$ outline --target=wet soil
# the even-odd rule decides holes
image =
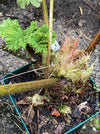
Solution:
[[[28,97],[32,97],[36,94],[41,94],[39,95],[43,96],[43,90],[39,89],[35,91],[30,91],[25,93],[17,94],[13,95],[13,96],[15,99],[16,104],[21,114],[21,115],[31,134],[38,134],[38,133],[42,134],[46,132],[47,132],[50,134],[56,134],[54,133],[61,131],[62,134],[67,131],[81,122],[85,120],[97,112],[97,108],[96,99],[95,94],[96,96],[96,90],[92,87],[94,87],[93,82],[90,80],[88,80],[84,86],[84,93],[74,93],[74,89],[76,89],[78,85],[79,90],[81,88],[82,88],[80,83],[79,83],[76,85],[73,84],[71,80],[63,78],[60,82],[51,87],[48,88],[48,91],[47,96],[50,100],[49,103],[45,102],[46,104],[46,106],[33,106],[32,105],[32,104],[28,99]],[[6,80],[6,83],[17,83],[27,81],[31,81],[36,80],[44,78],[43,77],[40,72],[34,73],[36,72],[33,72],[25,74]],[[55,108],[58,109],[58,107],[65,106],[65,105],[69,106],[71,109],[72,113],[67,114],[62,114],[59,116],[51,115],[51,111]],[[65,85],[70,88],[70,91],[66,91],[65,89]],[[81,127],[79,129],[72,133],[78,134],[79,132],[79,130]],[[82,105],[81,111],[80,111],[78,106],[80,105],[81,103]],[[32,106],[32,109],[31,108],[31,112],[29,115],[29,111],[31,106]],[[84,108],[84,102],[88,102],[87,103]],[[61,130],[57,131],[57,127],[58,128],[62,129]],[[74,85],[70,87],[69,85]],[[30,67],[33,68],[33,67],[34,66]],[[27,72],[27,70],[24,71]],[[24,103],[22,101],[23,99]],[[87,109],[88,107],[88,111]]]
[[[63,43],[65,38],[63,34],[71,35],[70,36],[74,39],[79,36],[78,35],[82,34],[82,36],[80,39],[79,47],[84,49],[85,50],[99,29],[100,27],[100,3],[99,5],[100,0],[87,0],[90,4],[90,6],[85,3],[84,0],[59,0],[54,2],[54,30],[56,31],[57,35],[57,41],[61,44]],[[0,18],[0,23],[9,16],[13,19],[18,19],[22,27],[26,27],[29,25],[29,21],[36,20],[37,20],[39,25],[42,25],[43,23],[42,9],[41,8],[37,9],[31,6],[29,7],[25,10],[19,8],[16,3],[16,0],[3,0],[1,1],[0,2],[0,11],[4,16]],[[14,70],[15,69],[24,65],[29,62],[29,61],[24,58],[20,54],[18,58],[14,56],[9,52],[5,52],[5,42],[0,39],[0,79],[7,73]],[[10,118],[11,116],[11,112],[9,106],[13,107],[13,106],[10,102],[9,97],[2,97],[1,99],[3,103],[2,104],[5,102],[11,105],[2,105],[1,109],[0,110],[1,114],[0,115],[0,134],[12,134],[17,133],[15,134],[20,134],[23,132],[8,118],[8,114]],[[93,72],[92,77],[100,88],[100,45],[98,45],[95,50],[91,56],[91,63],[95,62],[95,67]],[[87,134],[87,132],[91,134],[97,133],[92,130],[92,129],[88,127],[88,129],[80,131],[79,134],[85,133]],[[92,4],[93,6],[97,11],[96,11],[92,8],[91,7]],[[48,4],[49,7],[49,0],[47,0]],[[23,50],[21,53],[23,52],[23,55],[25,54]]]

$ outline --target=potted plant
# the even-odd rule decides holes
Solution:
[[[65,42],[57,53],[53,55],[53,60],[51,65],[51,45],[56,39],[56,35],[54,31],[52,33],[53,24],[52,19],[53,21],[53,0],[50,1],[50,15],[49,28],[48,25],[48,17],[47,13],[45,0],[41,1],[26,1],[17,0],[18,4],[23,8],[27,5],[32,4],[38,7],[40,2],[42,2],[44,10],[44,18],[46,25],[39,27],[36,22],[31,22],[30,27],[24,30],[22,30],[17,20],[12,20],[9,18],[3,22],[3,23],[0,27],[0,36],[6,37],[6,43],[9,49],[18,49],[21,47],[26,48],[27,45],[34,48],[36,53],[43,53],[41,57],[47,57],[43,63],[46,63],[46,66],[41,68],[41,70],[45,69],[45,73],[44,75],[39,77],[36,71],[40,69],[34,69],[33,71],[35,76],[40,79],[40,77],[45,77],[45,79],[36,81],[22,83],[16,84],[12,84],[1,86],[0,91],[1,95],[7,95],[13,93],[13,94],[34,89],[38,89],[37,92],[32,92],[30,97],[27,92],[27,94],[17,102],[14,100],[15,96],[10,95],[10,99],[11,98],[16,110],[22,121],[28,134],[30,133],[26,126],[30,126],[30,130],[33,134],[33,130],[34,123],[37,127],[39,124],[39,113],[41,113],[41,107],[43,107],[43,112],[46,110],[44,107],[48,107],[47,108],[48,115],[49,123],[52,123],[52,117],[56,117],[54,119],[57,125],[56,131],[53,130],[54,133],[63,133],[69,129],[67,127],[72,131],[78,127],[71,129],[70,128],[75,125],[73,122],[77,123],[82,122],[84,119],[85,121],[79,125],[80,126],[86,122],[87,116],[92,111],[92,107],[88,106],[91,104],[86,100],[84,102],[85,96],[88,92],[94,92],[93,83],[89,79],[92,72],[93,66],[88,64],[89,59],[91,50],[93,50],[95,45],[100,41],[99,39],[100,35],[100,30],[96,36],[96,40],[94,37],[95,42],[92,42],[89,46],[85,51],[77,49],[77,45],[79,41],[79,36],[74,42],[70,37],[66,37]],[[29,105],[22,113],[22,119],[16,106],[17,105]],[[30,64],[29,64],[13,72],[14,74],[21,73],[24,71],[27,71],[27,69]],[[65,124],[62,127],[57,121],[60,117],[60,120],[64,119]],[[40,130],[40,126],[34,130],[34,131],[39,130],[42,134],[44,129]],[[37,112],[37,124],[33,122],[33,119],[36,119],[35,116]],[[12,75],[7,75],[3,78],[7,80],[7,76],[8,77]],[[25,116],[27,112],[27,120]],[[8,81],[10,82],[11,81],[10,77]],[[83,97],[83,99],[78,99]],[[25,122],[27,122],[25,126]],[[22,108],[21,106],[18,107]],[[49,44],[48,42],[49,39]],[[24,123],[23,121],[24,118]],[[70,132],[65,132],[68,133]]]

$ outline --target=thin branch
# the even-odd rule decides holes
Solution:
[[[94,38],[85,51],[85,52],[92,53],[94,50],[97,44],[99,44],[100,40],[100,30],[99,30]]]
[[[2,79],[4,80],[0,80],[0,82],[4,82],[2,81],[7,80],[11,78],[12,78],[25,74],[32,72],[38,71],[44,69],[55,66],[53,65],[49,65],[51,66],[42,67],[35,69],[24,72],[17,74],[12,73],[14,74],[11,73],[7,73],[7,74],[12,75],[14,75],[7,78]]]
[[[85,0],[83,0],[85,3],[97,13],[100,15],[100,11],[99,13],[98,10],[97,10],[93,7],[91,3],[90,3]]]

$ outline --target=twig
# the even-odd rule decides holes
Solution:
[[[100,43],[100,30],[99,30],[94,38],[85,51],[85,52],[92,53],[94,50],[96,46],[96,45]]]
[[[83,11],[81,7],[79,6],[78,6],[80,11],[81,17],[83,15]]]
[[[81,36],[84,36],[87,40],[92,41],[92,39],[91,39],[84,34],[80,29],[78,29],[81,34]]]
[[[91,3],[90,3],[85,0],[82,0],[90,7],[97,13],[100,15],[100,11],[99,13],[98,10],[97,10],[93,7]]]
[[[5,102],[4,103],[4,104],[9,105],[10,109],[13,111],[12,107],[9,103]]]
[[[65,23],[66,27],[67,26],[75,21],[78,21],[79,19],[80,18],[76,19],[71,19],[66,22]]]
[[[25,74],[32,72],[33,72],[44,69],[54,66],[55,65],[51,65],[49,66],[43,67],[36,69],[35,69],[21,73],[17,74],[14,75],[9,77],[2,80],[0,80],[0,82],[4,82],[2,81],[7,80],[11,78],[12,78]],[[6,73],[11,75],[13,74],[11,73]]]
[[[11,118],[9,119],[20,129],[22,133],[27,134],[16,122],[12,119],[10,119],[12,118],[7,115],[9,117],[7,118]]]
[[[37,112],[38,124],[38,134],[40,134],[40,130],[39,123],[39,110],[37,108]]]

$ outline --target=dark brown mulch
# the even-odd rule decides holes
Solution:
[[[31,112],[29,116],[28,115],[29,110],[32,105],[31,103],[22,105],[18,105],[18,108],[21,113],[22,117],[23,117],[24,121],[31,133],[31,134],[35,134],[47,132],[50,134],[54,134],[56,129],[60,127],[61,127],[61,132],[62,134],[67,131],[74,126],[85,120],[90,116],[96,113],[96,107],[97,107],[96,103],[95,90],[93,87],[94,86],[90,79],[85,84],[84,88],[84,92],[76,93],[78,94],[74,93],[75,88],[76,89],[79,88],[79,89],[84,87],[81,87],[81,83],[74,85],[73,84],[71,80],[62,78],[61,82],[60,82],[49,88],[48,89],[48,93],[47,95],[50,100],[50,102],[44,107],[34,107],[33,105]],[[62,114],[58,117],[50,115],[53,108],[59,109],[59,106],[64,106],[62,105],[66,105],[70,107],[71,107],[72,113],[70,116],[71,120],[70,123],[66,122],[66,120],[67,116],[65,116]],[[15,77],[14,79],[9,79],[8,84],[10,80],[13,84],[13,82],[21,82],[29,80],[30,81],[43,78],[41,75],[36,75],[42,72],[34,73],[36,72],[31,72],[33,73],[26,74],[19,77]],[[43,89],[41,93],[39,88],[38,90],[34,91],[35,92],[31,91],[25,93],[17,94],[14,95],[16,101],[25,100],[26,96],[31,97],[36,93],[39,93],[39,91],[42,96],[43,94]],[[91,109],[89,113],[86,112],[86,109],[83,108],[81,112],[80,112],[78,107],[80,103],[86,102],[87,100],[87,106]],[[65,85],[71,89],[69,91],[65,91]],[[78,130],[75,132],[78,134]]]

